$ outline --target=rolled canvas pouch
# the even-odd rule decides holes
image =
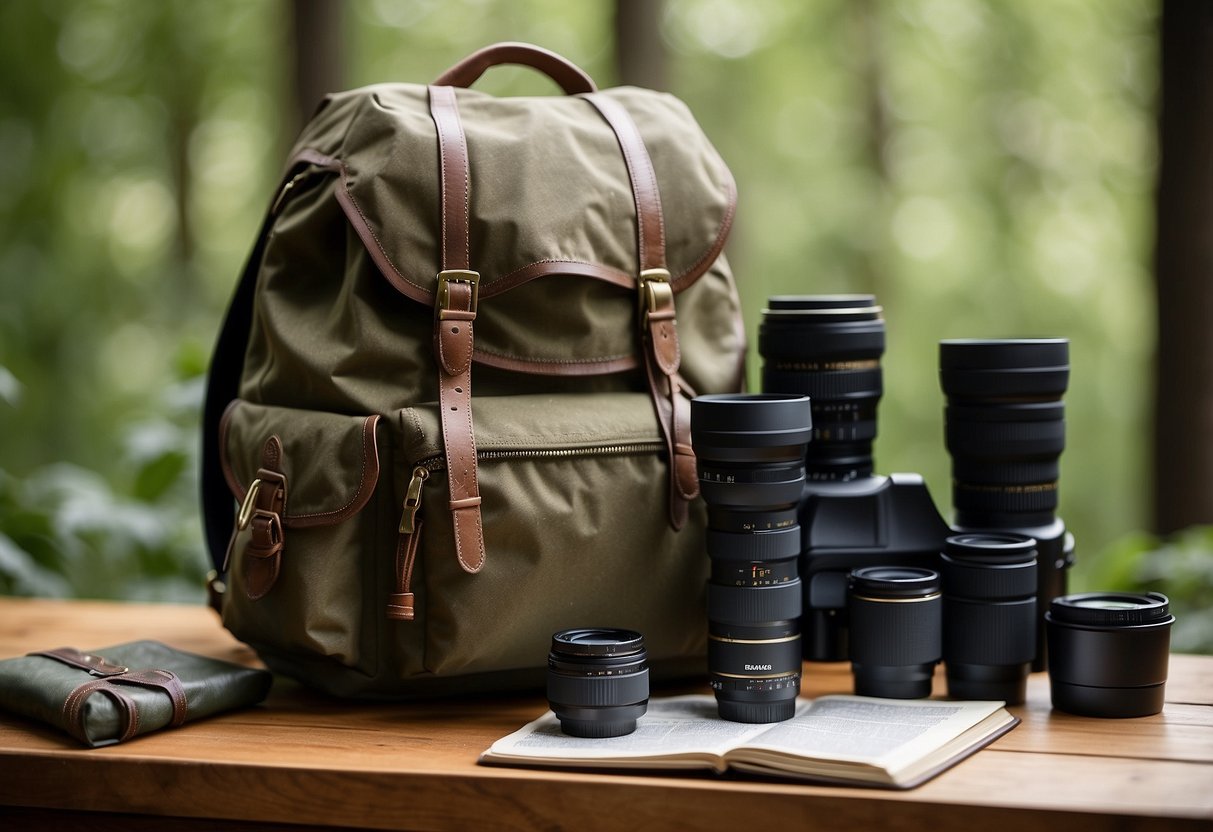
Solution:
[[[0,708],[57,727],[89,746],[97,747],[125,741],[134,737],[222,712],[256,704],[265,698],[273,681],[271,673],[174,649],[155,641],[142,640],[86,652],[66,647],[0,661]]]

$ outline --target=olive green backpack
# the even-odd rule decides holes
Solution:
[[[734,215],[735,188],[729,171],[680,100],[635,87],[599,91],[582,71],[556,54],[525,44],[497,44],[469,56],[430,85],[383,84],[329,96],[300,135],[230,307],[213,357],[204,418],[203,504],[223,623],[275,669],[337,695],[414,696],[531,686],[540,683],[552,632],[572,626],[624,626],[644,633],[655,675],[702,673],[706,641],[704,524],[689,436],[689,399],[696,394],[740,390],[745,342],[736,290],[722,251]],[[487,68],[504,62],[530,66],[553,78],[566,95],[501,99],[468,88]]]

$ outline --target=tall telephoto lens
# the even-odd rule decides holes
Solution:
[[[1024,702],[1027,678],[1036,647],[1036,540],[1025,536],[1008,534],[964,534],[948,538],[942,555],[944,651],[949,696],[956,699],[1003,700],[1012,705]]]
[[[956,531],[971,532],[991,531],[1023,534],[1037,540],[1037,670],[1043,670],[1045,654],[1043,616],[1050,600],[1066,592],[1066,572],[1073,559],[1073,540],[1056,514],[1058,503],[1059,458],[1065,446],[1064,406],[1061,400],[1069,380],[1069,341],[1061,338],[992,340],[945,340],[940,343],[940,378],[947,401],[945,416],[946,445],[952,457],[954,521]]]
[[[766,723],[792,717],[800,685],[801,657],[799,622],[802,600],[797,565],[801,545],[797,508],[805,480],[804,454],[812,423],[809,399],[803,396],[757,395],[704,395],[691,401],[691,426],[701,491],[708,506],[707,550],[712,564],[708,589],[709,671],[721,718],[739,722]]]
[[[638,718],[646,712],[649,696],[649,674],[643,636],[635,631],[611,628],[585,628],[565,630],[554,634],[548,661],[547,694],[551,708],[558,718],[563,732],[571,736],[597,738],[624,736],[635,730]]]
[[[808,480],[843,481],[873,473],[872,443],[877,433],[877,406],[883,390],[880,360],[885,348],[885,325],[873,295],[812,295],[808,296],[776,296],[769,298],[759,330],[759,350],[763,359],[762,388],[764,392],[808,395],[812,402],[813,438],[807,452]]]
[[[924,568],[875,566],[851,571],[849,588],[850,646],[856,695],[902,699],[924,698],[931,694],[934,669],[941,657],[941,581],[938,572]]]
[[[1175,622],[1166,596],[1156,592],[1140,593],[1095,592],[1055,598],[1046,617],[1049,647],[1049,672],[1053,707],[1077,715],[1100,717],[1138,717],[1159,713],[1163,707],[1168,666],[1171,625]]]

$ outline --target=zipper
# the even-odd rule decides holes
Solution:
[[[622,456],[656,452],[664,450],[664,443],[659,440],[651,440],[642,442],[626,443],[586,448],[568,449],[489,450],[477,452],[477,461],[522,459],[542,459],[582,457]],[[445,455],[434,455],[416,462],[406,492],[399,529],[400,535],[412,534],[417,524],[416,516],[419,509],[422,489],[430,474],[446,469]]]
[[[400,524],[397,552],[397,592],[389,606],[388,617],[400,620],[411,620],[413,616],[411,581],[415,558],[418,551],[422,522],[418,515],[424,485],[432,473],[446,469],[445,455],[433,455],[415,463],[406,491]],[[477,461],[523,459],[549,459],[579,457],[627,456],[658,452],[665,449],[664,443],[659,440],[642,441],[586,448],[569,449],[491,450],[477,452]]]

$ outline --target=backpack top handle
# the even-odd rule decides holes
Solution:
[[[433,83],[437,86],[469,87],[493,66],[510,64],[528,66],[546,75],[558,84],[567,96],[595,92],[597,88],[593,80],[582,70],[570,61],[555,52],[527,43],[517,42],[501,42],[480,49],[465,58],[440,75]]]

